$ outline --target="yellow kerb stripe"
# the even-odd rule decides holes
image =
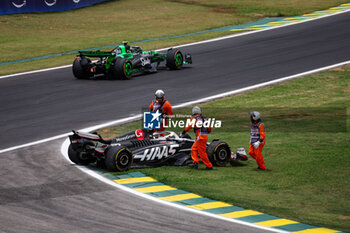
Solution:
[[[115,180],[116,183],[121,184],[140,183],[138,182],[148,182],[157,181],[151,177],[137,177],[135,178],[130,178]]]
[[[232,205],[222,202],[208,202],[210,203],[206,203],[194,205],[191,205],[187,206],[195,209],[210,209],[223,207],[227,207],[232,206]]]
[[[177,189],[170,186],[164,185],[160,185],[162,186],[155,186],[143,188],[138,188],[134,189],[134,190],[144,193],[148,193],[164,191],[172,190],[176,190]]]
[[[295,22],[298,20],[284,20],[286,21],[282,20],[280,21],[279,21],[267,23],[268,24],[270,25],[271,23],[271,25],[274,24],[286,23],[291,22]]]
[[[190,199],[196,198],[200,198],[201,196],[191,193],[187,193],[189,194],[182,194],[176,195],[165,197],[160,197],[159,199],[165,200],[168,201],[180,201]]]
[[[257,211],[249,210],[242,210],[244,211],[239,211],[223,214],[219,214],[222,216],[230,218],[237,218],[249,216],[254,215],[264,214],[262,213]]]
[[[290,220],[284,219],[274,219],[276,220],[272,220],[260,222],[255,223],[255,224],[268,227],[274,227],[281,226],[285,225],[298,223],[298,222]]]
[[[257,28],[262,27],[266,27],[266,24],[263,24],[259,25],[254,25],[250,27],[252,28]]]
[[[315,229],[310,229],[299,231],[294,232],[296,233],[332,233],[341,232],[339,231],[333,230],[325,228],[313,228]]]

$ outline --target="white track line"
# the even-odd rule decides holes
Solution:
[[[294,25],[303,23],[320,19],[333,16],[336,15],[345,13],[350,11],[350,9],[326,15],[300,21],[288,24],[276,26],[264,29],[257,30],[240,33],[217,38],[200,41],[176,46],[172,46],[178,48],[207,43],[237,37],[243,36],[255,33],[271,30],[275,29]],[[72,66],[71,64],[67,65],[50,68],[31,71],[13,74],[2,76],[0,76],[0,79],[4,79],[18,76],[36,73],[49,71],[59,69],[70,67]],[[163,51],[173,47],[167,47],[169,48],[164,48],[156,50],[154,51]]]
[[[258,84],[239,89],[234,90],[215,95],[187,102],[173,106],[174,109],[188,106],[192,105],[206,102],[221,98],[240,93],[267,86],[270,85],[289,80],[303,76],[311,74],[341,66],[345,65],[350,63],[350,60],[347,61],[320,68],[305,72],[297,74]],[[87,132],[115,125],[123,124],[129,122],[141,119],[141,114],[108,122],[103,124],[92,126],[88,128],[83,129],[79,130]],[[44,139],[12,147],[5,149],[0,150],[0,154],[1,153],[7,152],[26,147],[31,146],[50,141],[62,138],[67,137],[70,133],[63,134]]]

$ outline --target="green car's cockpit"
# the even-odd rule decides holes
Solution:
[[[115,53],[115,55],[117,55],[122,54],[122,50],[119,46],[117,47],[110,52]]]
[[[113,51],[112,49],[112,53],[114,53],[116,57],[118,56],[124,58],[129,59],[133,57],[133,56],[130,50],[130,46],[128,50],[124,45],[118,45]]]
[[[139,46],[133,46],[132,48],[131,46],[131,51],[133,55],[138,55],[143,53],[141,52],[143,52],[141,47]]]
[[[123,42],[123,45],[119,45],[114,49],[111,52],[115,54],[115,56],[121,56],[121,57],[129,59],[133,57],[133,55],[143,54],[142,53],[142,48],[138,46],[130,47],[131,46],[127,43],[129,42]]]

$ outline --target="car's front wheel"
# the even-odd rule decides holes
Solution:
[[[207,151],[209,159],[213,165],[220,166],[225,166],[229,163],[231,156],[231,152],[230,148],[228,144],[222,141],[214,141],[208,146]]]
[[[184,59],[183,54],[179,51],[181,50],[174,49],[170,49],[169,51],[168,49],[166,60],[166,66],[173,70],[178,70],[182,68]]]

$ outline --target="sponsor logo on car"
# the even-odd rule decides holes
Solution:
[[[145,133],[140,129],[139,129],[135,131],[136,138],[139,140],[143,140],[145,137]]]
[[[135,154],[134,157],[136,159],[140,159],[140,161],[148,160],[146,161],[158,159],[159,160],[163,158],[168,157],[175,154],[179,145],[177,144],[173,144],[175,145],[165,146],[167,145],[155,147],[146,149],[142,154]]]
[[[114,138],[115,142],[119,142],[134,138],[135,138],[135,135],[127,135],[127,136],[119,138],[115,138],[115,140]]]

